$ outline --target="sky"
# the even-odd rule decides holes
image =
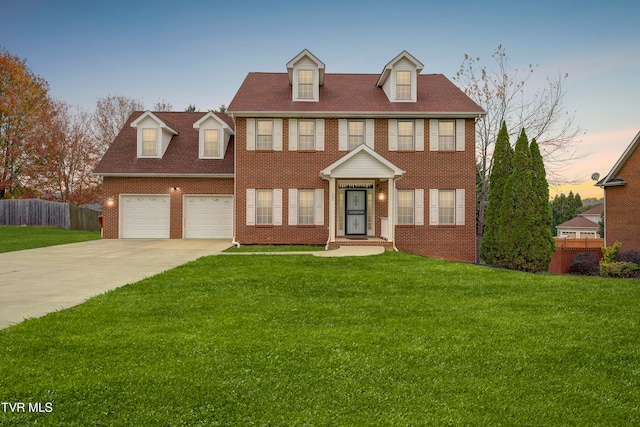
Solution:
[[[594,171],[605,177],[640,129],[640,25],[640,3],[617,0],[465,1],[449,2],[392,0],[295,2],[283,1],[140,1],[0,0],[0,47],[26,60],[31,70],[49,83],[51,96],[93,112],[97,98],[112,94],[141,99],[149,110],[156,101],[167,100],[179,112],[193,103],[201,112],[229,104],[248,72],[286,72],[286,63],[306,47],[325,64],[327,73],[380,73],[384,65],[405,49],[424,64],[423,74],[443,74],[451,79],[459,69],[465,54],[480,58],[482,64],[492,67],[491,56],[499,44],[505,48],[511,68],[536,67],[533,76],[527,83],[528,90],[542,89],[546,78],[567,74],[564,108],[580,129],[576,152],[581,158],[563,168],[562,176],[573,184],[551,188],[552,192],[573,190],[585,197],[602,197],[603,193],[590,178]]]

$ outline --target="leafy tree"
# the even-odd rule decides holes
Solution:
[[[38,191],[43,198],[54,198],[64,201],[69,201],[79,204],[95,202],[97,193],[99,189],[99,180],[91,174],[99,159],[99,147],[92,136],[91,121],[92,117],[89,113],[79,108],[74,108],[61,100],[53,103],[50,117],[36,139],[37,145],[34,151],[35,155],[31,158],[30,167],[31,174],[28,185]]]
[[[490,177],[490,185],[488,195],[488,201],[484,237],[481,244],[481,251],[482,257],[487,264],[497,264],[501,258],[500,254],[502,250],[498,242],[499,236],[502,231],[500,228],[500,212],[502,205],[502,200],[506,183],[512,172],[512,162],[513,152],[509,140],[509,136],[505,121],[502,126],[497,138],[493,159],[494,162]],[[482,186],[481,174],[477,172],[477,180],[480,180],[480,186]]]
[[[580,158],[576,154],[577,136],[580,129],[575,125],[573,115],[566,111],[563,104],[566,93],[565,86],[568,74],[547,78],[546,84],[534,91],[529,90],[529,79],[537,68],[531,65],[524,69],[511,68],[505,48],[500,44],[492,55],[493,61],[492,68],[481,64],[480,58],[465,54],[463,63],[453,79],[459,83],[465,93],[486,111],[486,116],[476,124],[476,151],[482,182],[479,198],[484,200],[489,190],[490,176],[494,160],[495,143],[503,122],[507,122],[510,129],[528,129],[530,135],[538,141],[546,165],[551,167],[550,174],[553,181],[559,182],[560,178],[559,172],[572,161]],[[480,203],[476,230],[478,246],[481,247],[485,222],[485,203]]]
[[[30,173],[26,170],[28,159],[33,155],[33,148],[32,139],[44,122],[50,108],[49,87],[46,81],[32,72],[26,64],[26,60],[11,54],[5,49],[1,47],[0,52],[0,199],[5,197],[8,193],[21,191],[23,177]]]
[[[196,106],[191,104],[191,102],[188,107],[185,110],[185,112],[196,112]]]
[[[139,100],[120,95],[109,95],[105,97],[98,98],[95,111],[93,118],[94,136],[99,148],[100,156],[106,151],[121,130],[131,114],[135,111],[139,111],[144,109],[143,103]]]
[[[533,239],[531,248],[529,254],[531,262],[535,271],[547,271],[552,257],[555,250],[555,243],[550,226],[552,222],[552,214],[549,202],[549,190],[544,163],[535,139],[533,139],[530,146],[532,169],[532,181],[534,208],[534,214],[532,226]]]

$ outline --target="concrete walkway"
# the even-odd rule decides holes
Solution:
[[[337,257],[360,256],[368,256],[381,254],[385,252],[385,248],[381,246],[344,246],[334,250],[312,251],[293,251],[289,252],[285,251],[273,252],[224,252],[219,255],[312,255],[318,257]]]
[[[92,297],[121,286],[141,280],[204,256],[215,254],[231,246],[231,240],[165,240],[131,239],[127,240],[99,240],[5,253],[0,253],[0,328],[4,328],[30,317],[37,317],[82,303]]]

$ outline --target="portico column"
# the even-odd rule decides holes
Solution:
[[[394,212],[395,210],[395,199],[396,201],[395,192],[395,180],[391,177],[388,181],[388,229],[388,242],[394,242],[395,238],[394,234],[395,228],[394,226],[395,222]]]
[[[330,178],[329,185],[329,242],[336,242],[336,178]]]

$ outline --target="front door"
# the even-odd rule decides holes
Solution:
[[[345,227],[346,225],[345,235],[366,235],[367,216],[366,215],[366,190],[347,190],[345,193],[346,202],[345,204],[346,216]]]

